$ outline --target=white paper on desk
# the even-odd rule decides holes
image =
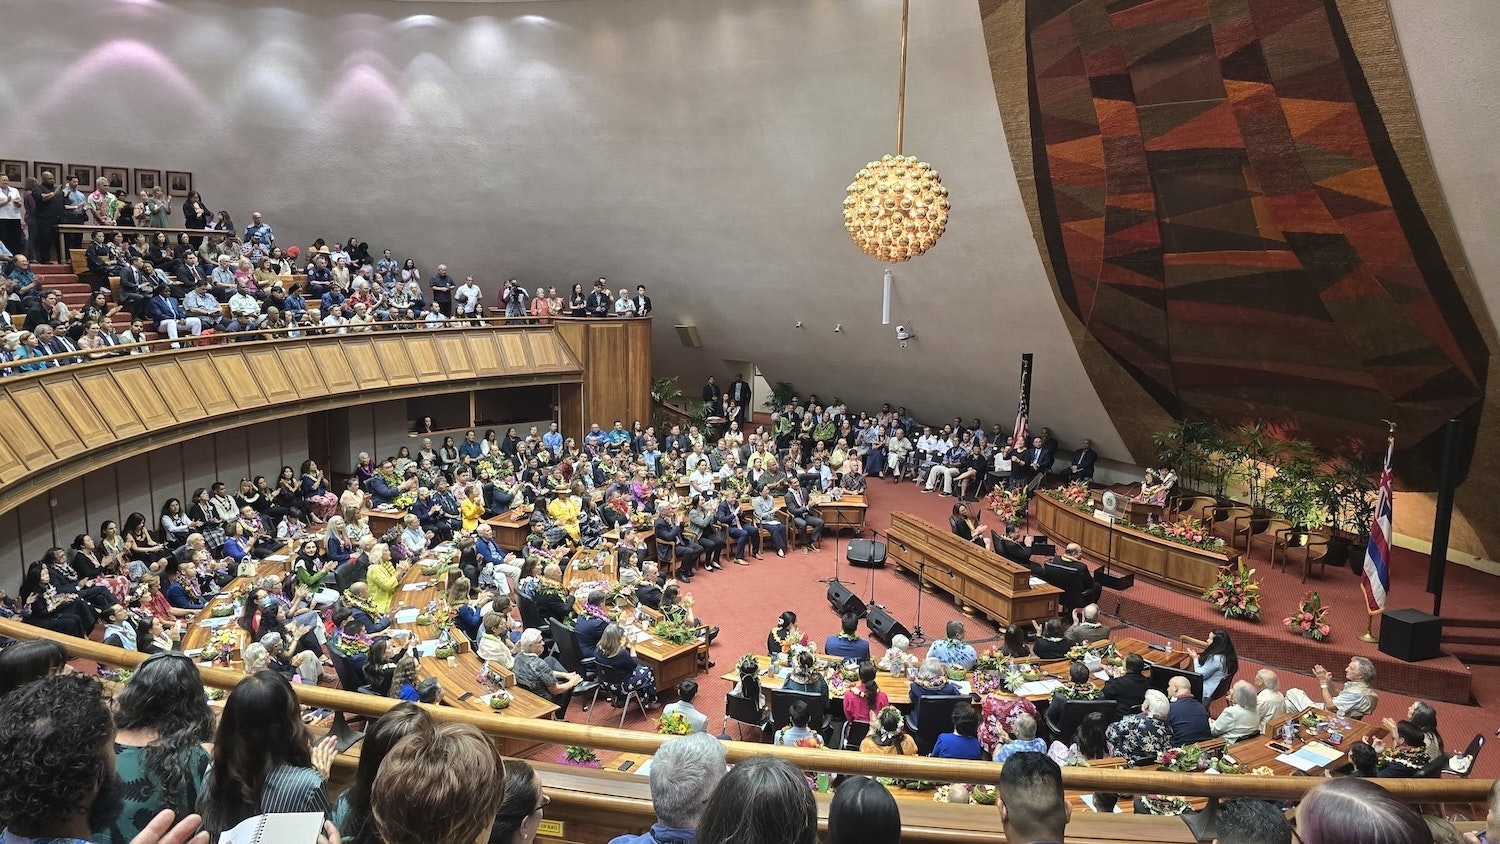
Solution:
[[[953,681],[955,686],[959,689],[959,693],[963,695],[972,695],[972,686],[970,682],[966,680],[961,680],[959,681]]]
[[[630,637],[631,641],[635,643],[640,643],[652,639],[652,635],[649,631],[640,630],[632,633]]]
[[[404,585],[401,590],[404,592],[411,592],[425,590],[429,585],[429,581],[418,581],[413,583]]]
[[[396,611],[393,615],[393,621],[398,624],[413,624],[421,613],[419,609],[414,607],[408,607]]]
[[[1320,741],[1310,742],[1294,752],[1280,755],[1277,759],[1301,771],[1306,772],[1319,767],[1325,767],[1342,757],[1342,752]]]
[[[1040,578],[1033,576],[1029,577],[1029,586],[1034,587],[1046,585],[1046,581]]]
[[[1318,765],[1309,759],[1304,758],[1291,754],[1282,754],[1276,757],[1276,760],[1306,773]]]
[[[1023,683],[1014,694],[1021,697],[1028,697],[1036,695],[1049,695],[1056,689],[1062,687],[1064,683],[1055,679],[1047,678],[1041,680]]]
[[[276,563],[285,563],[290,559],[288,555],[282,554],[277,554],[275,555],[271,555],[263,558],[265,562]]]
[[[322,830],[324,815],[319,812],[304,813],[283,813],[258,815],[247,819],[221,835],[218,840],[220,844],[306,844],[314,844]]]
[[[631,773],[638,775],[649,775],[653,760],[649,759],[632,770]]]
[[[1111,678],[1105,670],[1094,671],[1093,676],[1102,681],[1109,681]]]
[[[434,656],[439,644],[439,640],[434,639],[430,640],[422,640],[417,642],[416,647],[417,653],[419,657],[425,657]]]
[[[208,629],[216,629],[228,625],[236,620],[234,616],[207,617],[199,622],[197,626]]]
[[[1085,794],[1080,796],[1081,801],[1092,811],[1097,812],[1099,811],[1095,804],[1093,794]],[[1124,813],[1117,801],[1113,809],[1113,813]]]
[[[195,657],[202,653],[205,650],[202,648],[198,648],[194,649],[190,649],[183,651],[183,655],[187,656],[191,658]]]

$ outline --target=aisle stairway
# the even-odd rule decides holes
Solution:
[[[1488,618],[1463,618],[1443,617],[1442,650],[1470,665],[1500,665],[1500,619]]]

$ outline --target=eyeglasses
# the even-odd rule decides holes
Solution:
[[[542,793],[540,802],[533,811],[532,814],[538,813],[542,811],[552,802],[550,797],[544,793]]]

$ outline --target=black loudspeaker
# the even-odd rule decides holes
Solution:
[[[1093,578],[1096,583],[1104,587],[1122,591],[1133,586],[1135,578],[1133,573],[1120,573],[1106,572],[1102,567],[1094,571]]]
[[[849,613],[853,613],[858,616],[866,615],[866,604],[839,581],[835,580],[829,582],[827,590],[827,599],[834,610],[842,616]]]
[[[866,625],[872,637],[890,646],[894,636],[899,635],[910,637],[910,631],[890,615],[882,605],[874,604],[869,607],[866,617]]]
[[[1379,650],[1383,653],[1407,662],[1415,662],[1438,657],[1440,653],[1439,644],[1442,631],[1442,619],[1416,609],[1404,609],[1384,612],[1380,625]]]
[[[863,539],[854,539],[849,542],[846,549],[846,559],[851,565],[859,567],[881,568],[885,566],[887,558],[887,548],[886,543]]]

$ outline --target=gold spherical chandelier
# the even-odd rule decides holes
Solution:
[[[902,154],[907,53],[907,30],[910,0],[903,0],[896,153],[868,163],[848,186],[843,205],[845,227],[857,247],[866,254],[888,263],[900,263],[921,255],[933,246],[945,231],[950,203],[940,175],[929,163]]]

